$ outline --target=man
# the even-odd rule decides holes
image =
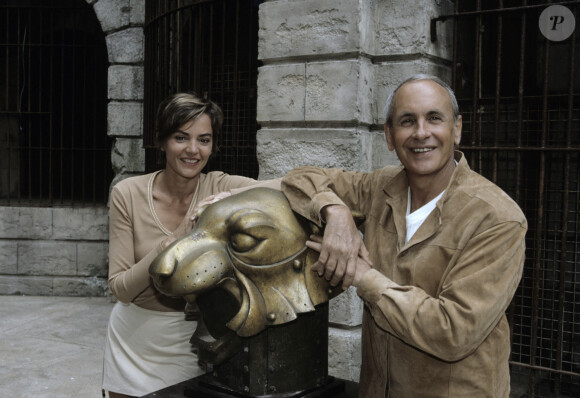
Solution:
[[[381,397],[509,397],[510,383],[508,361],[510,350],[509,328],[505,313],[521,278],[525,252],[526,219],[517,205],[498,187],[470,169],[462,153],[454,150],[461,137],[462,121],[453,91],[437,77],[417,75],[403,82],[387,100],[385,132],[389,150],[395,150],[402,166],[390,166],[368,173],[306,167],[293,170],[283,180],[283,189],[294,210],[318,224],[326,223],[323,239],[313,236],[307,244],[321,253],[313,269],[335,284],[342,282],[343,289],[353,284],[365,304],[362,332],[362,362],[359,397]],[[361,230],[364,234],[364,245],[350,215],[350,210],[358,210],[367,216]]]

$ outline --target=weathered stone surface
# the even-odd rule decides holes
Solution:
[[[344,379],[358,382],[360,375],[361,353],[361,329],[346,330],[334,328],[329,328],[329,342],[328,346],[329,350],[328,360],[329,370],[329,374],[336,377]]]
[[[260,68],[258,82],[257,120],[262,123],[277,121],[296,122],[308,121],[325,122],[343,122],[361,124],[371,123],[373,119],[373,92],[372,83],[373,67],[367,59],[355,59],[357,60],[320,62],[302,64],[280,65],[268,66]]]
[[[355,287],[351,287],[330,301],[329,310],[329,322],[332,324],[336,324],[349,327],[358,326],[362,324],[363,303],[359,296],[356,293]]]
[[[9,240],[5,241],[0,241],[0,274],[17,274],[17,269],[18,259],[17,255],[18,245],[17,241],[13,240]]]
[[[48,208],[18,207],[0,207],[0,238],[14,238],[43,239],[50,238],[52,233],[52,210]]]
[[[96,297],[100,296],[105,297],[106,295],[107,283],[106,278],[101,278],[93,277],[91,278],[55,278],[53,282],[53,295],[58,296],[83,296]]]
[[[80,242],[77,246],[77,254],[78,260],[77,271],[77,275],[90,277],[92,276],[107,277],[108,273],[108,242]]]
[[[22,275],[42,275],[46,276],[67,275],[76,275],[77,269],[77,264],[76,243],[72,242],[52,241],[25,241],[18,244],[18,273]]]
[[[313,1],[266,2],[260,6],[259,53],[259,59],[270,59],[303,56],[330,54],[360,51],[361,36],[360,31],[361,24],[360,5],[359,1],[339,0],[319,0]]]
[[[116,138],[112,151],[112,163],[113,169],[117,174],[124,173],[137,173],[144,172],[145,168],[145,152],[142,146],[142,142],[140,139],[122,138]]]
[[[289,121],[304,120],[305,106],[305,64],[292,64],[290,65],[280,65],[268,67],[262,67],[259,69],[258,84],[257,118],[258,122],[269,121]]]
[[[143,99],[144,87],[144,71],[142,66],[116,65],[109,66],[108,75],[108,97],[113,100],[139,100]]]
[[[374,133],[371,140],[371,148],[369,149],[372,153],[372,170],[375,170],[384,167],[388,165],[399,165],[400,163],[396,154],[395,151],[389,151],[387,144],[385,135],[383,131]]]
[[[143,109],[143,102],[121,102],[111,101],[108,105],[108,126],[107,131],[109,136],[142,137]]]
[[[142,28],[138,27],[139,28],[131,28],[127,29],[107,35],[106,38],[109,62],[113,63],[138,63],[144,61],[144,36]]]
[[[130,8],[131,6],[130,15],[130,21],[132,25],[143,25],[145,21],[145,0],[130,0]]]
[[[263,129],[258,132],[257,139],[258,144],[257,153],[260,164],[260,180],[282,176],[291,169],[304,165],[310,165],[324,167],[340,167],[352,170],[370,170],[370,154],[362,151],[370,137],[369,132],[356,130],[331,129]]]
[[[108,208],[104,207],[78,208],[53,208],[53,238],[58,239],[91,240],[108,240]]]
[[[49,296],[53,294],[53,277],[42,277],[12,276],[6,276],[0,275],[0,295],[28,295]]]
[[[305,121],[339,121],[359,123],[372,123],[371,112],[372,90],[369,86],[372,82],[372,69],[367,61],[357,60],[348,61],[337,61],[310,63],[306,64],[306,84]]]
[[[105,33],[110,31],[119,29],[130,24],[131,18],[131,0],[98,0],[93,6],[97,18],[101,24],[102,29]]]
[[[453,13],[453,4],[449,0],[435,1],[419,1],[410,6],[407,0],[395,0],[387,2],[377,2],[376,10],[375,43],[375,53],[380,55],[427,54],[449,59],[452,55],[451,43],[446,32],[453,25],[449,23],[445,25],[437,24],[441,31],[436,42],[432,44],[430,34],[430,20],[441,15]]]

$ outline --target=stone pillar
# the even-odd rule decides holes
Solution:
[[[121,179],[131,175],[142,174],[145,170],[145,153],[142,142],[143,126],[144,72],[144,36],[143,27],[145,19],[145,0],[87,0],[93,7],[105,34],[110,64],[108,74],[108,97],[110,101],[108,105],[108,135],[115,138],[112,150],[112,163],[116,176],[112,185]]]
[[[398,162],[395,154],[388,151],[383,130],[383,110],[388,95],[399,82],[414,73],[429,73],[448,79],[451,54],[448,32],[438,32],[438,40],[432,44],[430,37],[430,19],[453,11],[449,0],[418,0],[411,5],[405,0],[382,1],[376,0],[310,0],[278,1],[270,0],[260,5],[259,57],[264,65],[259,69],[257,118],[261,128],[257,136],[261,179],[281,176],[296,166],[309,165],[367,171]],[[360,327],[362,319],[362,303],[352,288],[331,301],[329,348],[329,372],[334,376],[357,381],[360,373]]]

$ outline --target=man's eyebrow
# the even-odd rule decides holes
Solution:
[[[408,111],[406,111],[402,113],[396,116],[396,117],[398,120],[402,118],[409,117],[415,117],[415,113]]]

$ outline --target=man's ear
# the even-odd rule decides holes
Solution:
[[[391,129],[389,127],[387,123],[384,123],[384,130],[387,143],[389,151],[393,151],[395,148],[393,140],[391,133]]]
[[[455,120],[454,132],[455,136],[454,138],[454,142],[456,146],[459,145],[461,139],[462,127],[462,116],[460,115],[458,115],[456,122]]]

